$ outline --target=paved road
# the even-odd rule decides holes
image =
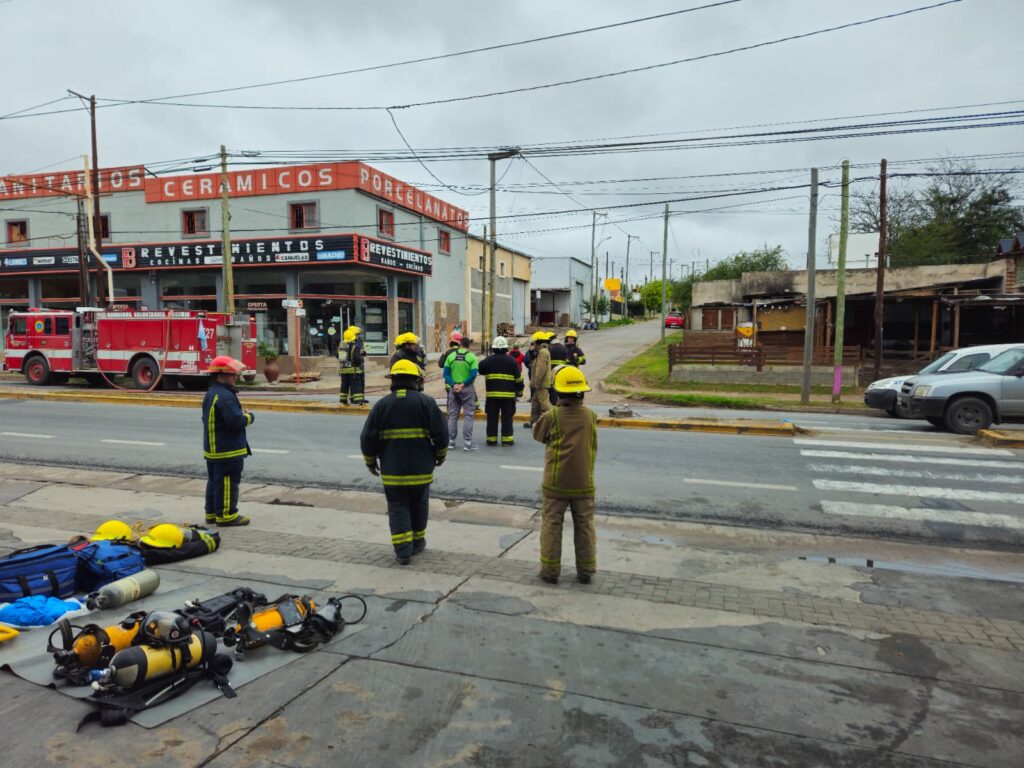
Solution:
[[[948,435],[906,435],[878,432],[826,432],[794,439],[632,430],[602,429],[597,473],[600,512],[798,530],[850,532],[1012,548],[1024,548],[1024,452],[985,448]],[[206,472],[199,456],[200,414],[182,409],[0,400],[0,460],[201,476]],[[247,462],[246,477],[249,482],[302,484],[336,488],[377,489],[378,481],[366,472],[357,446],[362,417],[259,413],[249,435],[256,454]],[[437,474],[434,493],[440,497],[537,504],[543,451],[520,427],[516,446],[456,452]]]

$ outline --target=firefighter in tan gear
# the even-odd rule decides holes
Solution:
[[[594,521],[595,497],[594,471],[597,449],[597,416],[592,410],[583,405],[584,393],[591,390],[578,367],[563,365],[555,376],[554,385],[560,395],[558,404],[542,415],[532,428],[534,439],[546,445],[542,493],[543,498],[540,540],[540,578],[547,583],[557,583],[561,568],[562,531],[565,510],[570,507],[573,521],[577,578],[580,583],[588,584],[596,570],[596,534]]]
[[[553,334],[543,331],[536,331],[531,338],[536,344],[537,353],[532,363],[530,370],[531,403],[530,426],[535,425],[543,414],[550,410],[551,404],[548,390],[552,383],[553,375],[549,350],[547,345]]]

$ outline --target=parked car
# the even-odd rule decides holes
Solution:
[[[869,384],[864,393],[864,401],[867,406],[885,411],[895,418],[912,418],[913,416],[899,401],[899,394],[905,382],[912,378],[934,374],[958,373],[973,370],[1006,350],[1016,348],[1020,344],[999,344],[967,347],[947,352],[927,365],[915,374],[883,378]]]
[[[972,371],[956,374],[919,376],[903,384],[900,395],[901,403],[936,427],[962,434],[971,434],[1012,417],[1024,417],[1024,343],[1003,352]]]
[[[673,311],[668,313],[665,319],[665,328],[678,328],[680,329],[685,328],[685,315],[680,312]]]

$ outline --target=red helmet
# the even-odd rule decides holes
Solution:
[[[214,358],[205,372],[211,374],[226,373],[238,374],[243,371],[245,366],[242,362],[229,356],[223,355]]]
[[[462,341],[463,337],[459,331],[452,331],[450,335],[450,341],[454,343],[458,343]]]

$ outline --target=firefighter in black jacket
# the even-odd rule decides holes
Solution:
[[[577,367],[580,367],[586,364],[586,357],[583,351],[578,344],[577,332],[573,329],[571,329],[565,333],[565,344],[567,351],[567,364]]]
[[[509,343],[503,336],[497,336],[492,343],[492,354],[479,364],[479,375],[484,378],[486,390],[486,445],[491,446],[498,446],[498,424],[500,415],[501,429],[501,446],[510,446],[514,444],[513,423],[516,407],[516,400],[523,395],[524,385],[522,374],[516,360],[507,354]]]
[[[245,458],[252,454],[246,439],[246,427],[254,422],[254,415],[242,408],[236,393],[237,376],[245,368],[241,362],[228,356],[219,356],[213,359],[207,371],[214,379],[204,398],[202,409],[203,427],[203,452],[208,472],[205,505],[205,522],[223,527],[249,525],[249,518],[238,514],[239,486]]]
[[[425,364],[425,354],[419,343],[419,339],[413,332],[407,332],[399,335],[395,340],[395,344],[396,348],[389,361],[389,365],[393,365],[400,360],[408,360],[423,369]],[[423,386],[423,382],[421,378],[418,389],[422,392]]]
[[[551,359],[550,362],[550,368],[552,372],[552,378],[555,371],[561,366],[567,365],[569,352],[565,345],[556,341],[556,335],[552,333],[549,338],[548,348]],[[552,405],[558,402],[559,395],[553,386],[549,390],[549,394]]]
[[[338,354],[341,382],[339,400],[340,404],[367,405],[364,393],[365,383],[365,373],[364,364],[365,354],[363,344],[361,339],[362,329],[356,326],[350,326],[343,335],[343,344],[339,346]]]
[[[360,439],[362,454],[371,474],[381,477],[387,502],[392,542],[398,562],[407,566],[411,557],[425,549],[430,487],[435,466],[441,466],[446,457],[448,446],[447,424],[434,399],[418,391],[424,372],[410,360],[399,360],[390,368],[391,392],[374,405],[364,425]]]

